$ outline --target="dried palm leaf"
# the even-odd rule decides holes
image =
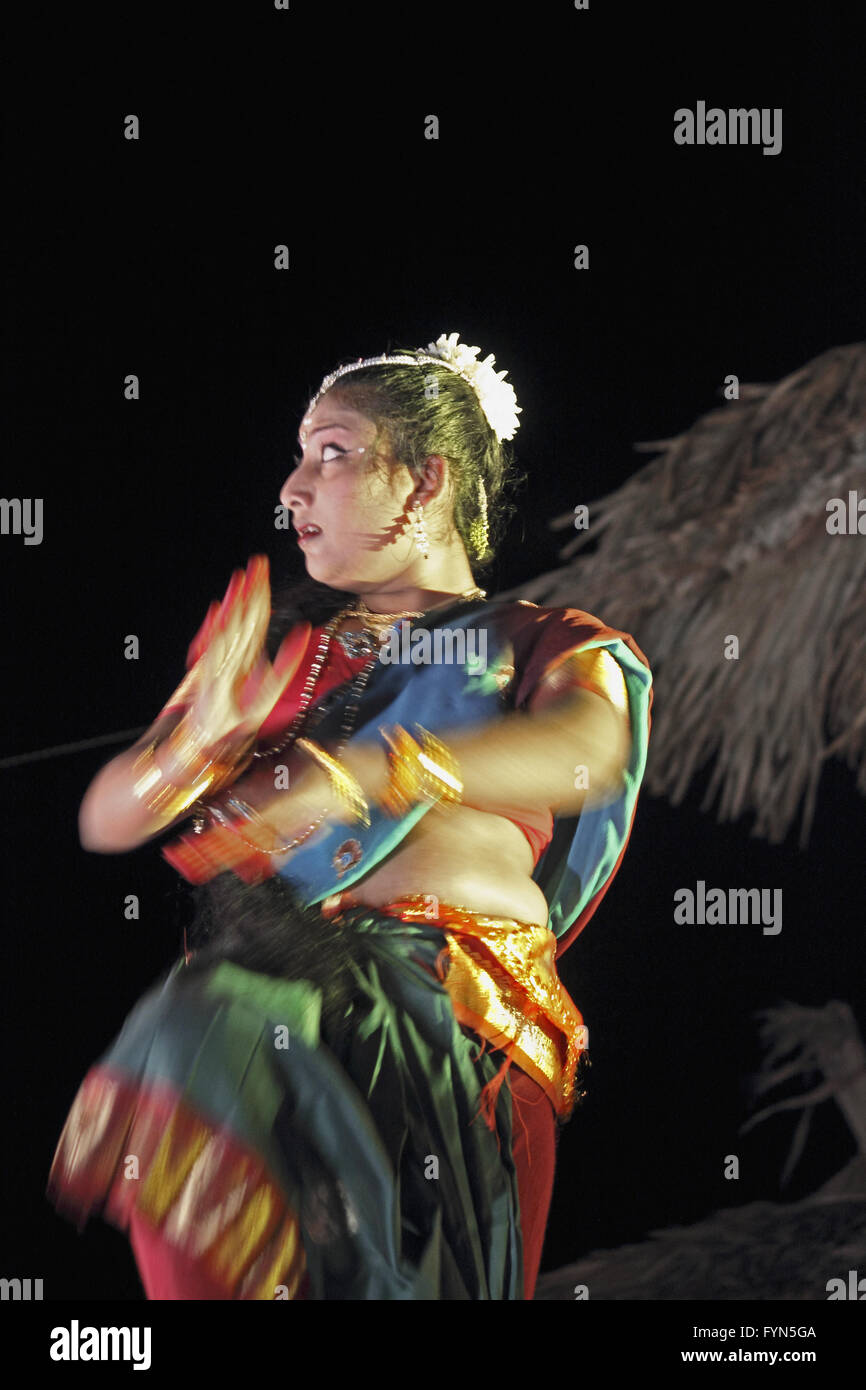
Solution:
[[[575,1263],[539,1277],[535,1294],[536,1301],[573,1300],[584,1285],[591,1300],[744,1300],[827,1301],[829,1280],[847,1279],[850,1268],[861,1269],[866,1261],[866,1198],[861,1187],[857,1195],[817,1196],[792,1204],[758,1202],[716,1212],[692,1226],[653,1231],[641,1242],[593,1252]]]
[[[716,759],[702,809],[707,810],[719,791],[718,820],[734,820],[749,810],[757,817],[751,833],[779,844],[803,803],[800,846],[808,845],[823,762],[830,756],[842,758],[856,771],[858,791],[866,795],[866,536],[828,534],[828,502],[866,485],[866,344],[857,343],[828,351],[775,385],[741,384],[738,399],[710,412],[677,438],[635,445],[639,451],[664,451],[619,489],[590,504],[590,525],[559,552],[569,563],[500,597],[523,597],[544,605],[578,607],[635,636],[655,672],[653,728],[644,787],[679,804],[700,767]],[[725,659],[725,640],[732,633],[739,641],[739,659]],[[551,521],[554,531],[574,524],[572,512]],[[591,540],[599,543],[591,556],[573,558]]]

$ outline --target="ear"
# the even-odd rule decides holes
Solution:
[[[426,458],[422,467],[421,474],[411,500],[412,505],[416,505],[420,502],[425,507],[433,498],[447,490],[449,479],[449,465],[446,459],[438,455],[431,455]]]

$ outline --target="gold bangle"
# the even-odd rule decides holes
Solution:
[[[208,793],[215,794],[237,775],[248,762],[251,745],[240,757],[228,762],[219,760],[215,755],[179,756],[177,750],[196,747],[196,735],[187,727],[176,742],[176,748],[172,748],[172,756],[191,769],[190,781],[180,787],[168,777],[157,764],[153,755],[158,743],[155,739],[138,755],[133,764],[133,772],[138,775],[133,787],[134,794],[143,801],[150,815],[167,825]]]
[[[193,725],[189,711],[187,712],[165,741],[173,758],[183,766],[185,774],[188,768],[200,770],[211,760],[204,756],[205,741],[199,729]]]
[[[421,734],[421,750],[416,756],[426,774],[424,793],[437,804],[453,806],[461,803],[464,789],[459,773],[459,763],[447,745],[421,726],[415,723],[414,728]]]
[[[422,778],[419,765],[414,755],[419,747],[402,726],[396,724],[391,732],[382,725],[379,730],[387,745],[388,776],[386,785],[379,798],[379,803],[387,814],[395,818],[405,814],[421,797]]]
[[[457,760],[445,744],[421,726],[415,724],[421,738],[420,744],[399,724],[390,731],[380,725],[380,731],[388,746],[388,781],[379,801],[384,810],[393,817],[404,814],[413,805],[424,799],[442,808],[454,806],[462,801],[463,787]]]
[[[133,764],[133,772],[139,775],[133,786],[134,794],[143,801],[149,813],[168,824],[209,790],[217,773],[215,768],[201,776],[188,786],[179,788],[169,780],[156,763],[153,755],[157,744],[155,739],[138,755]]]
[[[191,712],[187,711],[183,718],[166,740],[171,756],[183,767],[185,780],[197,781],[200,775],[209,768],[214,767],[214,787],[223,787],[228,780],[232,780],[249,765],[256,736],[252,734],[232,750],[232,739],[224,739],[213,743],[202,729],[193,723]]]
[[[296,746],[306,752],[328,773],[332,789],[337,797],[347,806],[354,820],[359,822],[367,829],[370,825],[369,805],[359,782],[344,765],[314,742],[305,738],[297,738]]]

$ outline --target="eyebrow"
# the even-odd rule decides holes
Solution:
[[[308,443],[318,433],[324,430],[335,429],[350,430],[351,426],[343,425],[335,422],[330,424],[320,426],[313,430],[308,437]],[[297,444],[302,448],[304,447],[299,434],[297,440]]]

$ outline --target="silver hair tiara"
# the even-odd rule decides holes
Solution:
[[[456,332],[447,336],[443,334],[435,343],[428,344],[428,352],[416,355],[400,354],[387,354],[361,359],[341,367],[325,378],[308,407],[307,414],[311,413],[320,399],[342,376],[369,366],[389,364],[418,365],[444,365],[467,381],[474,389],[486,418],[498,439],[511,439],[519,426],[517,416],[520,412],[512,385],[504,380],[506,372],[496,373],[493,369],[494,355],[490,354],[482,363],[476,360],[479,349],[460,343]]]

